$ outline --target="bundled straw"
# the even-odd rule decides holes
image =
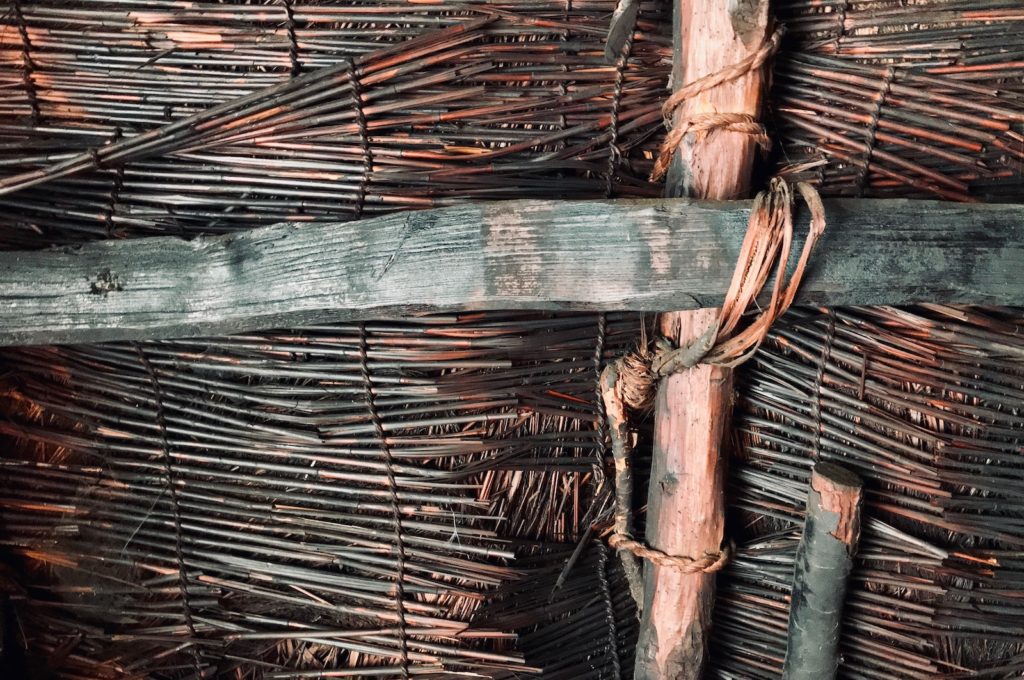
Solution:
[[[325,5],[184,5],[153,1],[69,3],[54,1],[26,4],[3,18],[6,55],[0,75],[13,95],[0,106],[7,114],[0,129],[4,221],[0,226],[0,245],[23,247],[114,236],[219,232],[288,220],[347,219],[399,209],[437,207],[460,201],[537,197],[653,196],[659,189],[646,181],[661,125],[660,105],[670,69],[669,23],[660,2],[642,5],[638,35],[620,64],[605,63],[602,45],[613,0],[441,4]]]
[[[1000,0],[977,2],[929,0],[879,2],[794,0],[779,8],[791,42],[777,69],[772,105],[781,142],[780,166],[793,179],[814,183],[826,195],[869,196],[907,196],[953,200],[1013,200],[1024,184],[1024,17],[1018,3]]]
[[[0,460],[2,545],[15,559],[25,591],[12,598],[28,649],[55,657],[68,644],[61,677],[260,678],[324,677],[329,670],[348,677],[432,676],[465,671],[485,678],[529,670],[515,646],[516,621],[476,622],[476,608],[495,591],[520,580],[525,569],[509,561],[553,542],[576,541],[590,508],[589,477],[603,447],[593,406],[594,380],[605,356],[622,351],[638,327],[635,317],[492,314],[332,326],[253,336],[126,345],[25,349],[7,355],[7,415],[0,428],[22,454]],[[556,572],[564,566],[564,555],[547,563]]]
[[[526,630],[519,643],[525,651],[527,665],[544,669],[540,675],[547,680],[597,680],[631,677],[639,621],[620,565],[612,552],[599,539],[580,544],[571,578],[565,579],[561,565],[575,558],[573,549],[545,549],[517,560],[516,565],[523,577],[500,590],[480,613],[480,624],[509,625]]]
[[[799,41],[801,51],[918,68],[933,75],[950,75],[956,79],[981,83],[991,81],[1002,89],[1021,90],[1024,85],[1020,71],[1024,58],[1024,14],[1016,0],[782,0],[775,9],[788,29],[788,34]]]
[[[2,539],[18,570],[11,602],[24,639],[66,678],[173,678],[452,677],[515,677],[544,666],[568,678],[629,667],[630,609],[597,570],[596,551],[577,553],[575,541],[603,509],[594,496],[604,452],[603,420],[595,414],[594,387],[605,358],[624,351],[639,325],[629,316],[479,315],[326,327],[248,337],[21,351],[9,355],[9,415],[0,427],[18,451],[3,462]],[[342,220],[397,210],[501,198],[642,196],[660,193],[647,182],[670,64],[666,3],[642,3],[636,37],[616,65],[603,60],[604,37],[614,0],[425,3],[217,4],[46,0],[16,5],[3,19],[1,77],[10,95],[3,103],[0,244],[27,248],[97,238],[224,232],[280,221]],[[579,638],[570,658],[560,656],[553,637],[591,617],[595,606],[619,622],[621,635]],[[552,578],[559,585],[555,608],[544,607]],[[592,604],[595,577],[605,597]]]
[[[1024,621],[1021,599],[1024,477],[1020,407],[1024,400],[1024,345],[1018,333],[1024,318],[1018,311],[931,307],[903,311],[892,309],[840,309],[793,319],[777,328],[757,356],[743,368],[744,386],[738,425],[742,439],[741,459],[732,466],[731,486],[738,527],[747,526],[748,542],[723,574],[716,612],[716,678],[778,678],[785,652],[789,586],[810,469],[816,459],[842,463],[866,479],[865,530],[847,604],[843,630],[843,674],[849,678],[1018,677],[1024,669],[1024,650],[1019,633]]]

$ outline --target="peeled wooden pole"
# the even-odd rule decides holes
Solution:
[[[697,557],[707,550],[718,551],[724,537],[724,459],[720,450],[732,403],[732,369],[702,365],[662,380],[655,402],[655,436],[648,501],[647,544],[669,554]],[[683,574],[678,568],[645,565],[643,610],[634,677],[638,680],[698,679],[706,662],[706,646],[714,597],[714,573]],[[698,336],[716,318],[717,309],[662,315],[661,331],[668,337],[684,340]]]
[[[830,680],[836,676],[839,663],[838,651],[842,611],[848,580],[859,538],[862,483],[859,477],[846,469],[830,463],[818,463],[812,471],[804,530],[797,553],[788,630],[788,645],[783,674],[784,680]]]
[[[728,426],[733,394],[732,369],[701,365],[660,381],[655,408],[655,437],[649,493],[646,540],[650,546],[671,554],[697,557],[708,551],[719,551],[724,537],[724,458],[721,454],[723,435]],[[635,680],[696,680],[704,672],[714,596],[714,573],[685,574],[672,567],[661,567],[645,565],[643,612],[634,673]],[[770,30],[767,2],[704,0],[676,0],[673,86],[678,88],[738,63],[762,46]],[[717,199],[746,198],[757,144],[750,135],[722,130],[705,135],[689,135],[683,140],[669,171],[665,195]],[[689,98],[675,111],[674,122],[678,126],[700,114],[733,113],[760,115],[765,74],[758,69]],[[717,318],[718,309],[664,313],[660,323],[662,334],[683,346],[700,337]]]

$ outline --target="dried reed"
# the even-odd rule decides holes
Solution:
[[[534,197],[654,196],[659,190],[646,181],[661,124],[660,105],[671,64],[665,3],[644,3],[636,40],[622,66],[604,62],[603,40],[614,1],[511,0],[460,4],[364,4],[194,5],[159,1],[70,3],[50,0],[24,5],[2,17],[0,79],[12,96],[0,104],[0,164],[4,169],[0,246],[27,247],[95,238],[227,231],[283,221],[353,218],[401,209],[436,207],[463,201]]]
[[[255,678],[429,676],[465,672],[488,678],[529,670],[515,644],[516,621],[478,622],[477,607],[520,580],[529,566],[510,562],[515,555],[553,550],[580,537],[592,495],[587,484],[599,444],[593,401],[596,346],[609,355],[623,351],[638,327],[636,317],[615,315],[598,324],[593,315],[482,314],[311,328],[299,331],[203,340],[18,350],[7,355],[7,412],[0,429],[21,453],[0,459],[0,542],[17,560],[26,591],[13,598],[31,648],[57,655],[63,644],[74,641],[63,670],[67,677],[222,677]]]
[[[844,620],[843,678],[1017,678],[1024,669],[1019,631],[1024,624],[1022,600],[1024,529],[1024,465],[1019,444],[1024,437],[1020,408],[1024,401],[1024,347],[1019,332],[1024,316],[1014,311],[927,306],[916,309],[838,309],[822,314],[807,313],[779,327],[745,371],[739,419],[740,453],[731,470],[735,527],[747,537],[739,559],[724,571],[716,611],[716,678],[772,678],[780,675],[785,651],[790,580],[810,468],[815,460],[842,462],[866,479],[865,532]]]
[[[939,198],[947,200],[1015,200],[1024,184],[1024,60],[1024,17],[1018,3],[995,0],[980,2],[932,0],[865,2],[792,0],[779,9],[791,40],[777,70],[772,106],[781,143],[780,168],[794,179],[813,182],[825,195]]]

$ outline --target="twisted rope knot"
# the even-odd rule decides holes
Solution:
[[[735,367],[750,358],[764,341],[771,327],[793,304],[812,252],[826,225],[824,207],[817,191],[806,183],[796,183],[795,188],[810,210],[810,228],[797,264],[787,281],[786,276],[794,240],[793,217],[795,197],[790,185],[782,178],[773,178],[767,190],[759,193],[753,203],[747,231],[729,289],[717,320],[694,342],[682,347],[673,347],[667,339],[659,339],[652,363],[652,373],[661,377],[702,364]],[[757,306],[757,299],[774,273],[774,281],[769,302],[758,314],[744,324],[744,319],[749,319],[748,310]]]
[[[637,413],[646,411],[653,405],[655,388],[658,376],[652,369],[652,355],[645,347],[625,354],[617,363],[618,377],[615,387],[626,407],[631,411]]]
[[[814,248],[824,231],[826,223],[823,204],[817,191],[810,185],[801,182],[794,186],[810,211],[810,228],[799,259],[788,279],[786,275],[794,239],[793,216],[795,195],[790,185],[782,178],[774,178],[766,191],[760,192],[754,200],[746,234],[728,291],[717,320],[699,337],[689,344],[677,347],[667,338],[656,338],[652,349],[643,348],[628,354],[618,361],[619,381],[616,387],[630,410],[641,411],[650,405],[657,380],[701,364],[733,367],[742,363],[755,353],[766,337],[771,327],[792,305]],[[749,310],[757,307],[757,299],[774,273],[770,302],[751,320]]]
[[[642,559],[646,559],[656,566],[673,568],[685,574],[704,573],[714,573],[724,568],[732,558],[735,548],[731,541],[717,551],[705,551],[704,555],[696,557],[672,555],[648,546],[634,539],[629,534],[615,533],[607,540],[612,549],[628,551]]]
[[[766,151],[771,150],[771,140],[764,126],[752,115],[740,113],[706,113],[683,119],[680,125],[668,126],[669,132],[662,144],[651,177],[652,181],[659,180],[667,171],[676,150],[688,134],[692,133],[699,136],[705,136],[714,131],[730,131],[746,134],[752,137],[757,145]]]
[[[771,141],[764,127],[753,116],[743,113],[704,113],[685,118],[673,125],[672,121],[676,112],[686,100],[696,95],[737,79],[762,67],[778,50],[785,30],[780,26],[762,44],[757,50],[735,64],[686,84],[671,95],[662,107],[666,127],[669,132],[659,149],[659,153],[650,177],[650,181],[658,181],[664,176],[680,144],[687,134],[707,135],[714,131],[725,130],[751,135],[759,146],[766,150],[770,148]]]

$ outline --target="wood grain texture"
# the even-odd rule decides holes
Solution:
[[[673,84],[677,88],[736,64],[758,49],[770,33],[768,0],[676,0],[674,16],[674,53]],[[680,146],[666,178],[666,196],[726,200],[745,198],[750,194],[750,179],[757,151],[755,142],[750,135],[729,131],[716,131],[705,135],[687,134]],[[731,113],[748,114],[757,119],[760,115],[765,91],[763,70],[758,70],[690,97],[674,112],[673,119],[676,124],[702,114]]]
[[[788,629],[788,642],[783,675],[784,680],[831,680],[836,677],[839,665],[839,646],[843,605],[859,537],[862,482],[854,473],[831,463],[818,463],[812,471],[804,530],[797,552]]]
[[[721,452],[723,436],[732,408],[733,370],[715,366],[700,365],[665,378],[659,385],[655,405],[655,427],[646,530],[648,544],[669,554],[699,557],[705,550],[718,551],[724,536],[725,503],[723,490],[726,457]],[[648,564],[645,571],[645,597],[634,677],[638,680],[661,680],[698,678],[705,664],[714,597],[714,574],[685,574],[671,567],[659,567]],[[689,341],[700,335],[717,317],[718,309],[706,309],[685,313],[664,314],[661,318],[661,332],[667,337]]]
[[[695,556],[720,549],[724,535],[725,502],[724,498],[725,460],[721,447],[732,410],[733,370],[728,368],[700,365],[664,379],[659,387],[655,410],[655,437],[648,502],[647,536],[649,544],[670,554]],[[705,667],[715,593],[715,574],[682,574],[675,570],[648,565],[645,577],[645,601],[636,656],[634,677],[638,680],[700,680]],[[675,39],[673,85],[678,88],[743,61],[762,44],[769,32],[768,0],[676,0],[674,13]],[[756,149],[752,136],[720,130],[683,137],[667,176],[665,195],[717,200],[747,197]],[[685,99],[673,114],[676,126],[701,114],[736,113],[759,117],[764,87],[762,68]],[[682,347],[694,341],[716,322],[720,310],[674,311],[661,317],[662,333]],[[729,258],[722,263],[731,269],[737,260]]]
[[[0,345],[44,344],[211,335],[350,319],[476,309],[646,310],[691,309],[721,304],[746,227],[750,202],[700,202],[656,199],[647,201],[519,202],[478,205],[388,216],[358,223],[267,227],[242,234],[185,241],[167,237],[107,242],[45,251],[0,253]],[[806,276],[798,304],[907,304],[919,301],[1024,305],[1020,274],[1024,269],[1024,207],[1009,205],[963,205],[923,201],[853,199],[826,201],[829,226]]]

